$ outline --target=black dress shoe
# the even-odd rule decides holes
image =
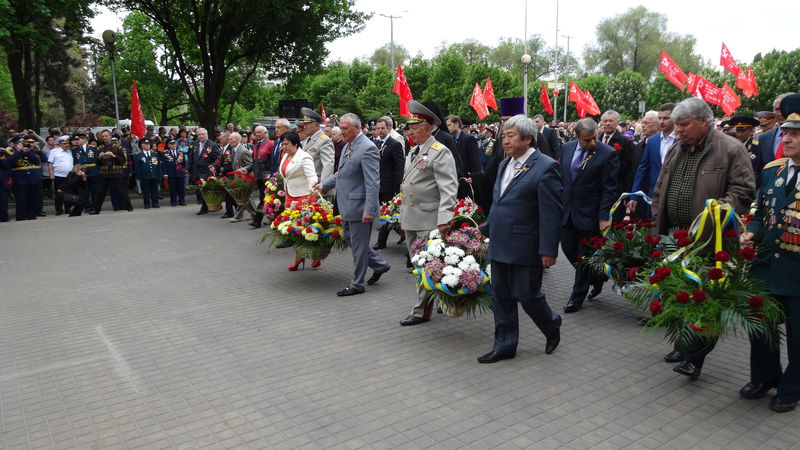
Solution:
[[[560,329],[562,322],[562,317],[558,315],[555,321],[555,328],[547,337],[545,351],[546,354],[551,354],[556,348],[560,342]]]
[[[401,239],[400,239],[395,243],[398,245],[400,245],[404,243],[406,239],[405,237],[401,237]]]
[[[580,310],[582,306],[582,304],[572,299],[571,298],[563,309],[565,313],[571,313],[576,312]]]
[[[775,387],[774,383],[758,383],[748,382],[739,392],[741,397],[747,399],[759,399],[764,397],[769,391],[771,389]]]
[[[781,413],[791,411],[795,409],[798,401],[786,401],[781,399],[776,395],[771,399],[769,407],[773,411]]]
[[[682,352],[675,350],[674,350],[663,357],[664,361],[668,363],[673,363],[680,362],[684,360],[684,356]]]
[[[385,249],[386,247],[386,245],[379,245],[377,244],[372,246],[373,250],[378,250]]]
[[[374,271],[372,275],[368,280],[367,283],[368,285],[372,285],[379,281],[382,275],[390,270],[390,268],[386,268],[388,269],[378,272],[379,271]]]
[[[401,321],[400,320],[400,325],[403,326],[411,326],[423,323],[428,321],[431,319],[428,319],[411,315],[405,319]]]
[[[207,211],[202,210],[196,213],[198,215],[204,215],[208,213],[208,211]]]
[[[90,212],[87,214],[92,215],[99,215],[99,212]]]
[[[275,248],[287,248],[292,247],[292,246],[291,242],[286,242],[275,245]]]
[[[348,287],[338,292],[337,291],[337,296],[343,297],[344,296],[350,296],[364,293],[364,291],[361,291],[350,288],[352,287]]]
[[[259,223],[255,223],[251,222],[250,224],[249,222],[249,226],[253,228],[254,229],[260,228],[261,226],[261,224]]]
[[[602,292],[603,286],[603,282],[599,282],[598,284],[594,284],[591,291],[588,295],[588,300],[592,300],[596,297]]]
[[[692,363],[688,361],[683,361],[683,362],[674,367],[673,370],[678,373],[689,377],[694,380],[698,378],[701,372],[701,368]]]
[[[226,213],[222,215],[221,218],[224,219],[228,218],[232,218],[234,216],[231,214]]]
[[[492,351],[488,353],[477,358],[478,363],[487,364],[494,363],[503,360],[515,358],[515,354],[503,354]]]
[[[44,217],[48,215],[43,211],[39,211],[37,214],[38,217]]]

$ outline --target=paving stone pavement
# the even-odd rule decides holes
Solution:
[[[332,254],[319,269],[287,272],[294,252],[257,245],[260,231],[219,219],[220,213],[196,217],[196,205],[67,218],[50,216],[36,221],[0,224],[0,448],[126,449],[131,448],[345,448],[409,449],[416,448],[694,448],[713,449],[800,448],[800,412],[772,414],[767,400],[742,400],[736,391],[748,380],[748,343],[740,337],[726,338],[708,358],[702,377],[694,382],[673,372],[660,358],[671,349],[659,333],[642,333],[635,319],[639,313],[609,289],[578,313],[564,316],[561,346],[551,355],[544,355],[544,339],[529,319],[522,320],[517,358],[491,365],[479,365],[474,359],[492,348],[492,317],[449,319],[437,314],[429,323],[411,327],[398,326],[414,304],[414,289],[405,268],[401,247],[393,244],[381,252],[394,267],[363,295],[339,298],[334,293],[346,286],[353,268],[350,253]],[[570,290],[573,271],[563,258],[545,274],[544,290],[552,306],[560,311]]]

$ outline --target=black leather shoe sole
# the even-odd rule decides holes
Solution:
[[[739,393],[742,398],[749,399],[759,399],[764,397],[774,386],[774,384],[758,383],[754,383],[750,382],[740,389]]]
[[[477,361],[482,364],[487,364],[499,362],[499,361],[508,359],[512,359],[516,356],[513,354],[503,354],[492,351],[492,352],[488,353],[477,358]]]
[[[423,323],[428,321],[431,319],[427,319],[420,317],[414,316],[412,315],[401,321],[400,320],[400,325],[403,326],[411,326]]]
[[[566,313],[571,313],[579,311],[582,307],[582,305],[578,303],[570,302],[562,309]]]
[[[364,291],[359,291],[349,287],[337,292],[337,296],[343,297],[344,296],[350,296],[364,293]]]
[[[780,413],[792,411],[796,408],[797,402],[795,401],[793,402],[781,400],[777,395],[771,399],[769,407],[772,410]]]
[[[684,360],[684,355],[679,351],[673,351],[664,356],[664,361],[668,363],[673,363],[680,362]]]
[[[678,373],[689,377],[694,380],[700,377],[701,369],[691,363],[684,361],[684,362],[674,367],[673,370]]]
[[[550,334],[547,338],[545,350],[545,354],[551,354],[556,349],[560,342],[560,328],[562,324],[562,317],[558,316],[556,320],[555,328]]]
[[[373,275],[368,279],[367,283],[368,285],[372,285],[379,281],[382,275],[389,271],[391,269],[387,269],[381,272],[373,272]]]
[[[374,245],[373,244],[372,249],[377,251],[378,250],[385,249],[386,247],[385,245],[381,246],[382,245]]]

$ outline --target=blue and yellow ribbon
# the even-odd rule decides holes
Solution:
[[[425,272],[424,268],[416,268],[411,273],[417,277],[416,283],[417,287],[422,286],[427,290],[434,291],[440,291],[447,295],[452,297],[481,292],[488,293],[492,292],[488,276],[482,269],[480,270],[481,278],[481,284],[475,292],[470,292],[462,288],[453,291],[446,285],[440,282],[433,282]]]
[[[632,193],[623,193],[616,201],[612,206],[609,212],[609,222],[613,221],[613,216],[621,204],[624,199],[635,196],[640,196],[648,205],[652,205],[652,201],[649,196],[648,196],[641,191],[637,191]],[[604,237],[610,232],[611,227],[610,226],[601,232]]]

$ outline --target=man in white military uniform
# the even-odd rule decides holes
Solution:
[[[401,188],[404,195],[400,218],[401,227],[405,230],[409,249],[418,239],[427,239],[430,231],[437,228],[443,233],[449,230],[449,222],[453,216],[458,184],[455,161],[449,149],[434,139],[432,135],[433,128],[441,125],[440,119],[424,105],[412,100],[408,104],[411,115],[407,123],[416,146],[412,147],[406,160],[404,176]],[[418,289],[418,300],[409,316],[399,323],[403,326],[416,325],[430,320],[433,303],[429,292],[421,286]]]
[[[319,180],[325,180],[334,173],[334,148],[332,140],[326,135],[320,125],[323,121],[322,117],[311,109],[303,107],[300,112],[303,113],[304,131],[308,137],[306,142],[303,145],[303,150],[311,155],[314,162],[315,169]]]

